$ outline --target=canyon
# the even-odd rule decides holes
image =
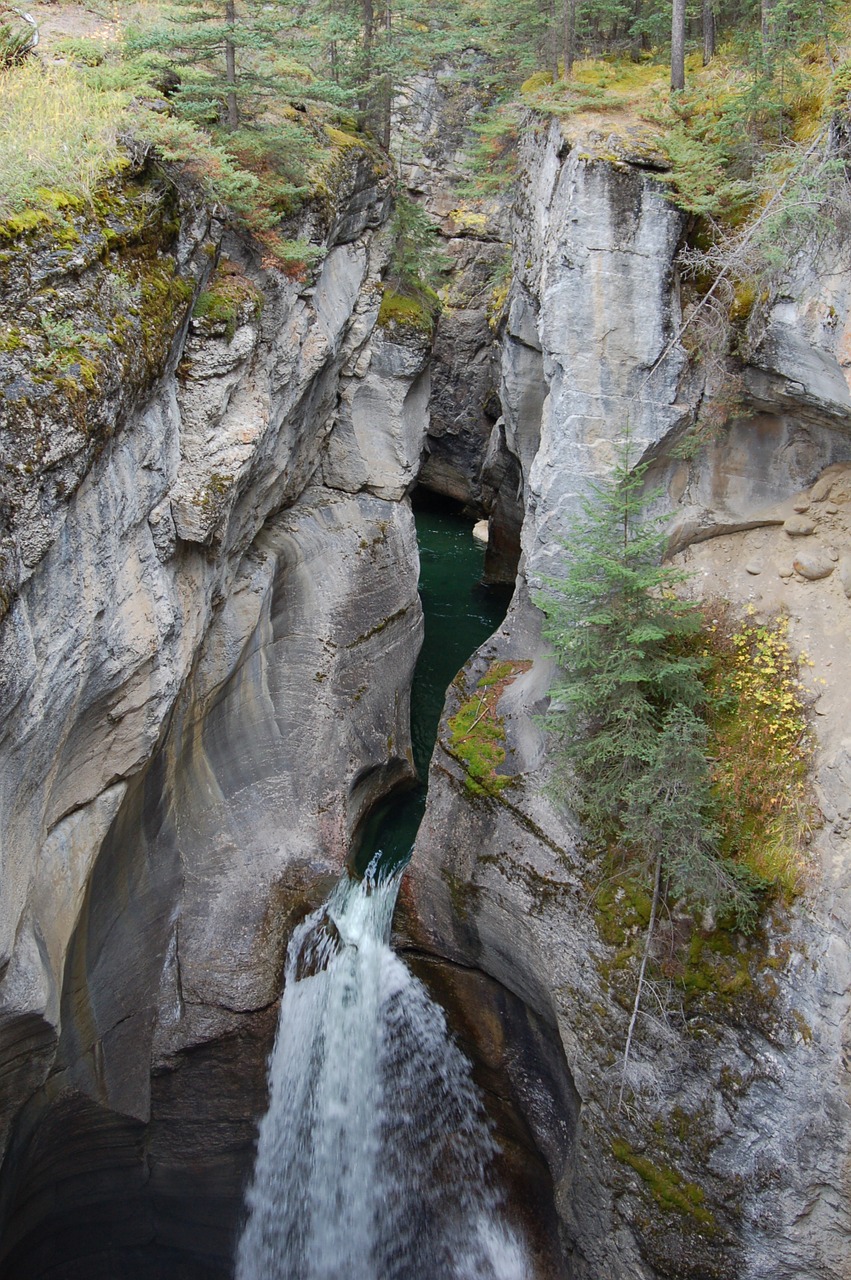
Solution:
[[[266,1085],[288,939],[352,859],[376,803],[414,782],[408,698],[423,627],[412,494],[423,490],[489,519],[486,577],[515,585],[507,617],[450,686],[429,773],[428,803],[396,911],[395,947],[441,1005],[486,1097],[510,1194],[506,1212],[531,1243],[536,1276],[582,1280],[850,1278],[851,1184],[851,690],[846,671],[851,597],[851,267],[834,241],[795,261],[768,314],[754,317],[734,399],[708,438],[695,431],[703,407],[724,394],[682,341],[688,308],[677,263],[688,220],[667,197],[664,164],[627,130],[611,135],[593,120],[529,120],[522,138],[516,191],[471,219],[455,189],[465,163],[464,105],[449,73],[426,78],[411,97],[403,182],[436,221],[453,265],[437,329],[379,319],[394,177],[367,144],[340,149],[330,203],[306,211],[306,232],[327,251],[312,279],[288,278],[144,153],[101,213],[80,215],[75,244],[63,248],[38,231],[24,235],[0,277],[4,315],[33,316],[46,307],[130,337],[89,395],[33,381],[26,346],[0,355],[5,400],[0,637],[2,848],[0,915],[0,1274],[5,1278],[230,1277]],[[553,766],[539,721],[555,669],[535,604],[590,481],[608,474],[625,430],[667,496],[673,555],[691,571],[694,593],[763,615],[786,610],[793,648],[808,655],[819,808],[804,893],[737,948],[734,985],[712,955],[697,999],[640,1023],[627,1109],[616,1106],[630,1005],[615,943],[602,926],[577,825],[548,787]],[[506,787],[472,792],[448,724],[469,691],[501,665]],[[231,325],[205,318],[192,303],[226,279],[237,304]],[[512,257],[500,315],[493,305],[495,271]]]

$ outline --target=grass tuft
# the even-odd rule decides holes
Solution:
[[[127,98],[119,92],[100,92],[90,87],[74,68],[64,66],[46,67],[34,61],[0,71],[0,219],[5,221],[30,208],[41,206],[44,188],[89,201],[99,182],[113,169],[119,158],[118,135]]]

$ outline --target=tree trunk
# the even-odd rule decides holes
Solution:
[[[557,17],[556,0],[548,0],[549,28],[548,53],[553,83],[557,82],[559,78],[558,54],[560,41],[559,37]]]
[[[823,34],[826,57],[831,74],[835,71],[836,65],[830,43],[830,25],[827,18],[824,2],[820,0],[819,7],[819,13]]]
[[[362,37],[363,58],[360,71],[360,81],[358,98],[359,110],[364,124],[371,125],[370,121],[372,98],[372,84],[373,52],[375,17],[374,13],[373,0],[362,0],[361,7],[363,32]]]
[[[654,888],[651,907],[651,911],[633,1007],[625,1045],[621,1074],[621,1081],[618,1102],[618,1110],[622,1109],[627,1082],[627,1074],[634,1031],[643,992],[647,965],[653,942],[655,925],[660,897],[662,874],[662,856],[657,855],[654,877]]]
[[[671,91],[682,91],[685,86],[685,0],[673,0],[672,11],[671,75]]]
[[[563,0],[563,55],[564,69],[563,73],[565,82],[571,77],[575,54],[575,32],[576,0]]]
[[[371,71],[375,19],[374,14],[373,0],[362,0],[363,43],[364,57],[364,72],[367,80]]]
[[[776,0],[761,0],[761,36],[764,49],[771,44],[773,36],[774,16],[774,12]]]
[[[389,153],[391,142],[392,108],[393,98],[393,73],[390,67],[390,50],[392,42],[392,13],[391,0],[385,0],[384,24],[385,36],[385,62],[388,67],[382,79],[381,103],[382,113],[382,144],[385,151]]]
[[[715,53],[716,29],[716,23],[712,0],[703,0],[702,7],[703,53],[703,65],[708,66]]]
[[[235,0],[226,0],[226,24],[229,34],[225,40],[226,83],[229,87],[226,97],[227,117],[227,127],[232,130],[237,128],[239,124],[239,117],[237,99],[235,90],[236,82],[235,45],[231,36],[234,30],[236,21],[235,10]]]
[[[761,0],[761,36],[763,59],[766,73],[770,74],[773,68],[775,49],[775,8],[776,0]]]

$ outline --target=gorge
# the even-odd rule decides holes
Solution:
[[[330,198],[305,213],[305,232],[327,250],[313,277],[300,281],[269,265],[193,190],[141,153],[99,210],[76,212],[73,244],[38,226],[21,232],[0,271],[0,302],[23,332],[46,307],[127,339],[86,396],[34,376],[26,343],[0,352],[5,407],[0,646],[2,845],[0,943],[0,1277],[13,1280],[232,1276],[275,1033],[288,954],[359,848],[368,861],[380,804],[415,783],[409,697],[423,626],[412,492],[490,518],[485,579],[514,588],[505,621],[492,617],[462,673],[449,672],[423,817],[395,916],[396,979],[441,1008],[490,1115],[510,1227],[527,1249],[501,1239],[518,1276],[545,1279],[848,1280],[851,1232],[851,751],[847,662],[851,584],[851,273],[835,238],[794,261],[737,368],[736,397],[725,397],[682,339],[689,299],[677,265],[688,219],[666,196],[664,164],[636,133],[587,116],[530,119],[519,143],[517,193],[466,216],[457,190],[467,144],[464,88],[446,71],[423,78],[412,94],[403,182],[437,222],[453,265],[436,331],[380,315],[395,179],[368,143],[339,145]],[[786,609],[793,649],[807,652],[821,826],[813,828],[806,889],[751,938],[721,943],[711,924],[673,923],[688,936],[688,966],[673,975],[674,1006],[639,1023],[630,1107],[616,1108],[639,921],[625,900],[604,912],[574,820],[547,786],[553,767],[541,723],[554,668],[535,602],[590,479],[607,474],[626,426],[666,496],[672,545],[701,596],[764,615]],[[503,785],[476,785],[453,723],[465,702],[493,687]],[[232,325],[198,313],[196,298],[226,282],[237,304]],[[500,315],[493,317],[494,272],[510,245],[511,271]],[[713,432],[694,432],[708,403],[717,407]]]

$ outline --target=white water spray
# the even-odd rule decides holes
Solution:
[[[369,873],[362,883],[344,876],[327,901],[296,930],[289,946],[279,1025],[270,1065],[270,1103],[261,1125],[253,1182],[247,1194],[248,1217],[237,1253],[236,1280],[514,1280],[526,1280],[531,1272],[518,1239],[500,1220],[500,1201],[488,1178],[495,1150],[466,1058],[448,1036],[444,1014],[387,944],[401,871],[389,878]]]

